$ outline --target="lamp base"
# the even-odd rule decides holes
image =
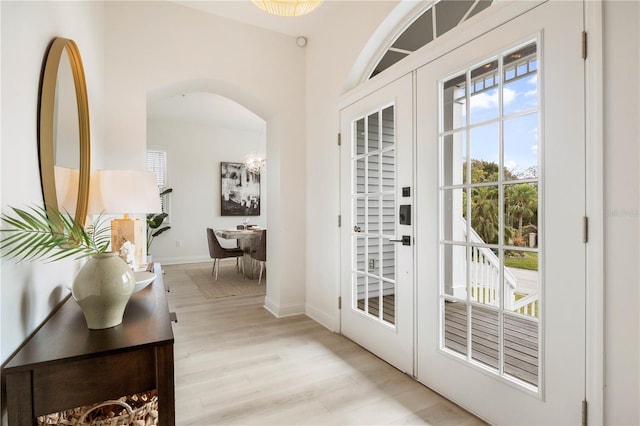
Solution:
[[[113,219],[111,222],[111,250],[115,252],[119,253],[123,244],[128,241],[135,245],[135,258],[138,265],[146,263],[142,261],[142,248],[143,240],[141,219],[123,218],[121,219]]]

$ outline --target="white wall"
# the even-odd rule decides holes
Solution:
[[[1,134],[2,212],[8,212],[8,206],[25,207],[32,204],[43,205],[38,160],[37,129],[38,87],[47,48],[54,37],[61,36],[75,40],[82,55],[86,77],[90,111],[92,144],[99,149],[102,143],[103,64],[103,4],[95,2],[17,2],[1,1],[1,52],[2,58],[1,81],[2,125]],[[2,259],[0,284],[1,328],[0,361],[4,362],[33,330],[44,320],[51,310],[68,292],[65,287],[72,279],[79,266],[77,262],[69,261],[46,264],[39,262],[17,264],[13,261]]]
[[[605,221],[604,225],[605,281],[604,291],[605,301],[605,424],[625,425],[640,424],[640,275],[638,269],[640,254],[640,177],[639,168],[640,144],[639,140],[640,130],[640,2],[604,1],[604,159],[605,179],[604,183]]]
[[[338,220],[339,208],[339,173],[337,135],[339,131],[338,101],[342,94],[350,72],[358,56],[373,33],[398,1],[376,1],[372,2],[343,2],[341,13],[332,20],[331,31],[325,31],[310,37],[307,49],[307,214],[306,230],[307,240],[306,314],[332,330],[339,331],[339,313],[338,309],[340,252]]]
[[[105,154],[105,167],[143,168],[146,143],[146,106],[148,97],[159,96],[158,92],[178,90],[178,86],[194,83],[199,91],[212,91],[239,103],[267,121],[267,153],[269,172],[267,187],[269,202],[267,208],[268,228],[269,280],[265,305],[278,316],[304,312],[305,236],[303,231],[306,217],[305,167],[305,123],[304,50],[296,46],[295,38],[202,13],[170,2],[106,2],[105,62],[109,64],[106,70],[105,139],[110,148]]]
[[[257,142],[264,152],[265,147],[264,136],[259,132],[224,127],[214,124],[147,120],[147,140],[150,148],[157,147],[167,151],[168,155],[167,171],[169,187],[173,188],[170,198],[170,229],[154,239],[151,247],[154,260],[165,264],[210,261],[205,231],[207,227],[218,229],[234,228],[244,220],[244,216],[221,216],[220,175],[220,162],[242,162],[248,153],[256,150]],[[261,215],[249,217],[250,223],[266,227],[267,197],[266,185],[268,173],[268,169],[261,173]],[[235,247],[235,241],[220,240],[224,246]]]

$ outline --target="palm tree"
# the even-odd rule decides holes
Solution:
[[[513,185],[507,186],[505,192],[505,205],[507,213],[513,216],[518,221],[517,236],[522,238],[523,230],[523,223],[524,219],[531,219],[537,212],[538,196],[537,186],[530,184],[518,184]]]
[[[498,191],[497,187],[490,186],[476,187],[472,191],[471,210],[472,226],[485,243],[495,244],[498,240],[499,225],[498,222]]]

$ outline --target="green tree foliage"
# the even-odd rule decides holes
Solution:
[[[517,236],[523,239],[523,223],[525,219],[529,221],[536,215],[538,202],[537,188],[530,184],[525,183],[506,186],[505,191],[505,209],[509,216],[515,218],[518,224],[517,231]]]
[[[499,179],[499,167],[496,163],[482,160],[471,159],[471,183],[488,183],[495,182],[496,185],[478,187],[471,189],[471,226],[486,243],[497,244],[499,236],[499,193],[497,184]],[[504,196],[505,239],[512,239],[520,245],[524,243],[524,233],[536,230],[537,218],[538,192],[536,184],[522,183],[518,184],[506,185]],[[508,181],[515,180],[520,176],[503,167],[503,179]],[[534,177],[538,174],[534,168],[526,171],[528,177]],[[463,201],[466,206],[466,192],[463,196]],[[465,166],[464,171],[465,183],[467,171]]]
[[[486,243],[496,244],[498,241],[498,232],[499,228],[498,215],[499,210],[498,203],[498,190],[496,186],[488,186],[473,188],[471,203],[472,221],[471,226]]]
[[[496,163],[483,160],[471,159],[471,183],[498,182],[498,177],[499,167]],[[507,168],[503,168],[503,175],[505,180],[514,180],[518,177]],[[463,176],[466,182],[466,164],[463,170]]]

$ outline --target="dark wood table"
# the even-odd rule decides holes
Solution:
[[[68,298],[46,323],[36,332],[5,366],[1,374],[5,375],[8,421],[9,425],[34,425],[38,416],[99,402],[154,389],[158,391],[159,425],[175,425],[174,367],[173,350],[174,339],[160,264],[154,264],[154,271],[157,276],[154,282],[132,296],[126,307],[122,325],[102,330],[89,330],[79,306],[72,298]]]

